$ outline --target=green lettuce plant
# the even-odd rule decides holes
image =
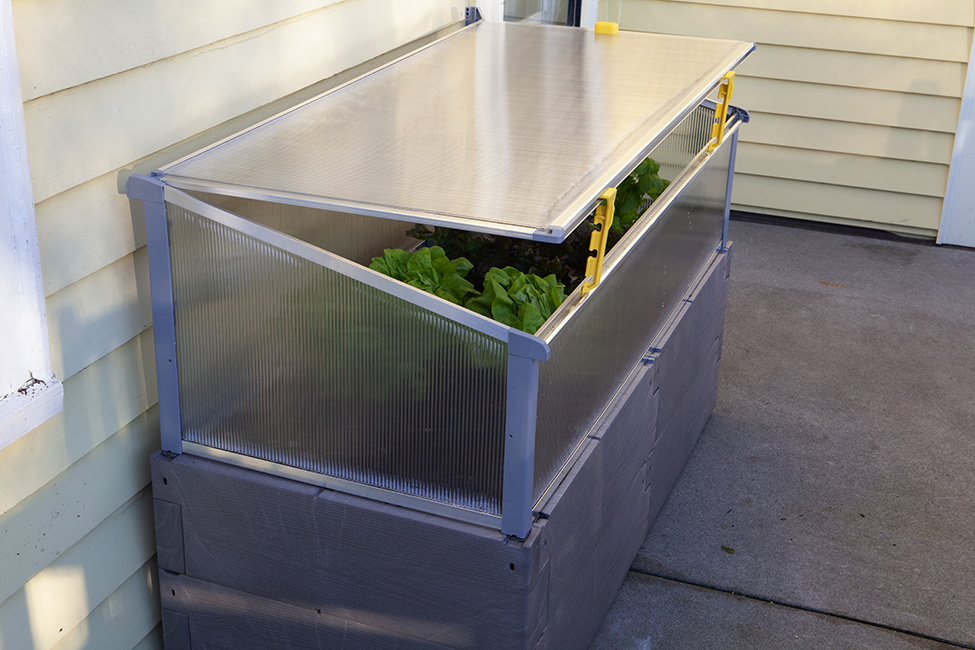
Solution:
[[[388,248],[382,257],[373,258],[371,268],[505,324],[534,334],[566,298],[565,286],[574,287],[583,279],[587,260],[591,255],[589,244],[591,232],[596,228],[591,217],[559,244],[553,244],[439,227],[433,230],[419,224],[407,234],[435,245],[412,252]],[[615,203],[615,218],[610,230],[608,251],[642,215],[648,202],[656,200],[671,182],[659,177],[660,163],[647,157],[618,185]]]
[[[373,258],[369,268],[438,296],[455,304],[462,305],[469,294],[478,294],[473,284],[464,278],[473,267],[465,257],[450,260],[440,246],[421,248],[413,253],[399,249],[384,249],[384,256]]]
[[[621,182],[617,189],[614,223],[611,228],[612,233],[621,236],[636,222],[643,212],[644,204],[647,199],[653,201],[657,199],[671,182],[659,176],[660,164],[652,158],[647,158]]]
[[[505,324],[529,333],[534,334],[566,298],[563,285],[558,282],[554,274],[542,278],[533,274],[526,274],[512,267],[506,267],[502,269],[493,268],[486,273],[483,290],[480,296],[470,298],[465,304],[466,308]]]

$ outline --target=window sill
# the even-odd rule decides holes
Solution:
[[[32,380],[16,391],[0,397],[0,450],[40,425],[48,419],[61,412],[63,408],[63,385],[58,379],[51,378],[45,382]]]

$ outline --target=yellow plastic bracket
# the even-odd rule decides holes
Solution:
[[[608,188],[599,199],[606,202],[600,204],[596,209],[594,220],[599,229],[592,232],[589,247],[590,251],[595,252],[596,256],[591,256],[587,259],[586,270],[586,280],[582,286],[581,292],[584,297],[600,283],[606,245],[614,217],[617,188]]]
[[[602,21],[595,22],[595,33],[600,34],[619,34],[619,28],[618,23]]]
[[[716,109],[713,123],[711,139],[709,146],[709,152],[713,152],[723,141],[728,108],[733,91],[735,72],[730,71],[723,76],[718,95],[718,105]]]

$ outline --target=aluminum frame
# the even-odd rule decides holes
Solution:
[[[182,452],[232,465],[337,491],[456,520],[498,529],[502,527],[502,517],[440,502],[425,499],[328,475],[212,447],[185,440]]]
[[[162,449],[168,453],[196,455],[449,518],[499,529],[503,534],[525,539],[537,513],[578,459],[588,435],[581,436],[553,480],[536,500],[534,496],[537,416],[541,362],[549,360],[552,342],[584,301],[577,288],[536,335],[528,335],[308,243],[195,198],[182,190],[194,190],[252,199],[451,227],[549,242],[560,242],[589,215],[604,190],[617,185],[672,132],[673,128],[702,104],[714,107],[705,97],[719,84],[709,72],[687,86],[657,112],[653,124],[640,123],[637,134],[647,139],[622,138],[610,164],[580,179],[545,227],[510,224],[400,207],[384,206],[357,199],[341,199],[188,178],[170,172],[173,168],[302,107],[378,73],[437,44],[483,25],[475,23],[175,162],[148,177],[134,174],[127,182],[128,196],[145,204],[159,397]],[[396,491],[183,440],[181,419],[171,252],[166,210],[167,202],[346,277],[444,317],[507,345],[504,440],[500,516],[467,507]],[[746,111],[729,112],[725,139],[714,152],[701,151],[680,173],[661,198],[656,200],[604,261],[603,280],[610,278],[718,150],[730,147],[730,161],[724,199],[724,219],[714,255],[727,247],[732,183],[740,124],[748,121]],[[733,69],[753,50],[740,43],[714,68]],[[709,223],[715,225],[716,210]]]
[[[129,181],[129,197],[145,202],[151,273],[157,361],[160,372],[160,417],[163,424],[163,450],[174,454],[189,453],[309,483],[461,520],[500,528],[503,534],[524,538],[530,530],[533,519],[531,494],[533,482],[535,417],[539,363],[548,359],[550,352],[547,344],[539,338],[497,322],[285,234],[216,207],[155,179],[134,174]],[[177,206],[374,288],[439,314],[507,344],[508,355],[502,508],[500,517],[455,505],[393,491],[182,440],[178,392],[179,378],[176,369],[176,338],[169,241],[166,217],[166,203]]]
[[[739,128],[745,121],[736,113],[729,121],[726,127],[724,142],[713,152],[702,150],[671,184],[658,200],[654,201],[634,225],[605,258],[602,274],[604,280],[609,277],[645,234],[651,229],[658,219],[674,202],[702,168],[718,150],[725,146],[732,146],[731,158],[732,164],[729,173],[729,182],[725,201],[726,205],[725,216],[721,246],[726,246],[728,222],[730,214],[731,178],[733,176]],[[578,287],[552,315],[536,333],[537,337],[550,344],[582,303],[584,299]],[[598,285],[593,291],[599,291]]]
[[[698,271],[690,286],[696,285],[719,253],[727,249],[727,234],[730,214],[731,188],[730,180],[733,175],[740,126],[747,121],[747,115],[736,111],[727,122],[724,142],[713,151],[702,150],[677,178],[673,181],[664,194],[648,208],[632,228],[607,256],[603,273],[604,282],[621,262],[654,227],[676,201],[680,199],[685,189],[697,178],[700,171],[713,158],[724,152],[725,147],[730,147],[729,175],[724,198],[724,212],[721,237],[715,241],[715,250]],[[533,504],[533,513],[541,512],[564,478],[570,471],[585,448],[585,441],[602,416],[601,414],[586,434],[580,436],[564,464]],[[574,312],[581,306],[584,300],[577,289],[536,334],[551,345],[562,329],[573,317]],[[679,301],[673,310],[680,309]],[[598,285],[592,293],[601,289]]]
[[[129,197],[145,201],[157,362],[163,450],[173,453],[190,453],[288,478],[463,521],[498,528],[504,534],[524,539],[530,531],[535,516],[577,459],[587,436],[583,436],[553,481],[538,499],[533,498],[535,438],[540,363],[549,359],[550,344],[581,302],[577,290],[536,335],[530,335],[482,316],[300,240],[214,206],[192,196],[158,178],[133,175],[128,182]],[[176,205],[384,292],[443,315],[474,330],[508,343],[507,398],[506,409],[501,516],[335,477],[183,440],[180,422],[173,294],[166,210],[166,202]],[[725,141],[713,152],[701,151],[673,182],[661,200],[655,201],[607,258],[603,276],[608,278],[635,246],[644,237],[717,151],[728,145],[732,149],[726,190],[723,230],[718,249],[726,248],[732,179],[739,127],[745,120],[736,112],[729,120]]]
[[[165,201],[166,185],[157,178],[140,175],[131,175],[126,184],[127,195],[132,199],[142,201],[144,205],[147,241],[154,342],[162,451],[176,454],[182,453],[182,432],[178,386],[178,375],[176,351],[175,320],[169,238]]]
[[[691,111],[721,82],[721,75],[734,68],[753,51],[754,45],[740,42],[726,41],[734,47],[716,54],[706,63],[711,66],[706,74],[689,80],[666,102],[655,104],[643,122],[636,121],[632,132],[619,140],[618,146],[609,158],[599,160],[593,172],[580,179],[579,183],[562,189],[557,210],[545,222],[541,219],[527,223],[497,221],[497,217],[463,211],[453,212],[445,206],[442,213],[425,205],[413,205],[399,197],[392,203],[372,203],[361,197],[326,196],[320,193],[330,191],[324,187],[281,189],[251,186],[256,181],[239,178],[211,179],[193,178],[193,166],[183,170],[184,164],[261,127],[388,69],[388,64],[237,134],[179,160],[160,170],[169,185],[185,189],[214,191],[251,199],[267,200],[352,213],[470,230],[549,242],[560,242],[585,219],[606,189],[615,186]],[[540,29],[536,37],[548,34],[547,30],[570,30],[562,33],[584,34],[585,30],[574,30],[569,27],[488,23],[481,21],[470,25],[394,62],[402,61],[440,43],[480,29],[487,30],[485,45],[492,43],[492,30]],[[654,43],[652,51],[692,53],[704,40],[673,36],[672,42]],[[513,85],[518,90],[507,90],[505,96],[532,98],[532,94]],[[292,121],[278,125],[287,132],[295,127]],[[496,53],[495,48],[481,54]],[[514,40],[516,34],[504,34]],[[321,106],[345,106],[332,103]],[[636,38],[632,32],[626,38]],[[406,103],[406,110],[414,105]]]

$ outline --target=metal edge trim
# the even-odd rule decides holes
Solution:
[[[189,454],[272,475],[336,491],[455,520],[500,530],[501,517],[471,510],[461,507],[413,496],[326,475],[203,445],[193,442],[183,441],[183,452]]]
[[[656,223],[667,208],[677,200],[699,171],[716,153],[733,140],[737,142],[737,133],[742,122],[736,118],[726,129],[724,142],[713,152],[708,152],[705,146],[672,182],[661,196],[653,202],[636,223],[607,255],[604,262],[602,281],[605,283],[622,261]],[[568,322],[573,318],[576,311],[584,306],[585,300],[581,294],[581,285],[572,292],[535,335],[550,345]],[[601,289],[598,285],[590,293],[595,293]]]
[[[585,218],[599,201],[598,197],[607,189],[617,185],[668,135],[672,128],[693,111],[719,85],[724,74],[736,68],[749,55],[755,50],[755,43],[741,43],[747,47],[741,48],[725,59],[719,68],[720,72],[716,79],[711,77],[684,94],[684,101],[673,101],[665,119],[654,123],[666,122],[666,126],[648,143],[634,145],[620,158],[629,161],[615,173],[610,171],[600,175],[585,188],[576,194],[580,197],[570,204],[546,227],[552,230],[573,231]]]
[[[219,182],[213,182],[170,174],[163,174],[159,177],[171,187],[189,191],[207,192],[247,199],[272,202],[311,208],[332,210],[365,216],[396,220],[408,220],[431,225],[453,228],[464,227],[489,234],[557,242],[564,238],[564,232],[516,225],[499,227],[495,223],[442,213],[413,210],[386,209],[375,204],[330,198]]]
[[[479,21],[463,27],[432,42],[418,48],[361,75],[280,112],[245,129],[237,132],[201,149],[187,155],[160,168],[154,173],[158,175],[175,166],[259,128],[266,124],[335,92],[352,85],[397,63],[470,29],[474,29],[482,23]]]
[[[729,230],[734,171],[738,145],[738,133],[736,128],[733,133],[725,135],[726,139],[730,135],[731,141],[730,161],[727,182],[721,244],[722,250],[727,250],[729,243],[728,239],[729,235]],[[743,124],[746,120],[743,117]]]
[[[710,160],[715,157],[718,151],[727,146],[735,147],[741,122],[736,120],[726,127],[724,141],[712,152],[701,152],[690,165],[684,169],[673,184],[678,184],[679,189],[663,202],[659,200],[653,203],[635,225],[611,251],[604,264],[603,277],[607,277],[618,267],[620,263],[635,247],[639,241],[653,226],[663,213],[677,198]],[[658,207],[657,203],[664,203]]]
[[[531,529],[533,518],[533,506],[535,447],[539,374],[539,360],[509,355],[506,394],[506,412],[503,465],[501,523],[501,532],[522,539],[526,538]]]
[[[172,453],[181,453],[182,431],[176,339],[171,253],[166,206],[164,199],[164,185],[157,180],[142,176],[134,176],[129,179],[128,185],[133,195],[142,197],[130,199],[143,201],[150,282],[150,302],[153,325],[154,354],[156,370],[160,428],[160,445],[163,450]]]
[[[618,172],[605,172],[578,194],[579,198],[572,202],[547,226],[540,228],[511,225],[498,226],[491,222],[429,211],[380,209],[365,203],[310,197],[306,195],[207,181],[166,173],[166,170],[247,133],[319,99],[364,79],[443,41],[483,24],[480,20],[458,30],[388,63],[265,120],[165,166],[154,172],[172,186],[190,190],[210,191],[243,198],[264,199],[275,198],[290,204],[330,209],[369,216],[397,219],[409,219],[435,226],[464,227],[485,233],[559,243],[584,220],[598,202],[598,197],[608,188],[616,185],[639,164],[646,155],[663,140],[672,128],[694,110],[721,81],[721,75],[737,67],[756,48],[754,43],[739,42],[744,46],[725,59],[719,68],[721,72],[717,80],[709,78],[685,94],[685,100],[672,102],[664,128],[649,143],[634,145],[621,157],[628,161]]]
[[[533,505],[533,513],[537,514],[544,511],[548,501],[558,490],[565,478],[573,468],[579,458],[588,446],[587,443],[594,441],[591,433],[601,425],[602,421],[619,394],[642,365],[642,361],[638,361],[624,379],[613,396],[597,417],[588,431],[582,436],[561,468]],[[700,286],[706,276],[716,264],[721,255],[727,255],[727,250],[715,250],[702,266],[689,284],[689,288],[683,295],[655,333],[648,350],[653,348],[659,334],[666,331],[681,308],[686,304],[687,300]]]
[[[507,326],[455,304],[360,265],[317,247],[214,206],[170,186],[166,186],[165,193],[166,201],[271,245],[357,281],[432,312],[491,337],[508,343],[514,330]]]

